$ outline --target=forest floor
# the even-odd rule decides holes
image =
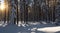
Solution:
[[[53,24],[47,23],[49,24],[44,24],[36,23],[38,22],[32,23],[32,22],[28,24],[23,24],[25,23],[22,24],[21,22],[20,26],[18,23],[18,26],[14,24],[9,24],[5,23],[5,24],[2,22],[0,22],[0,33],[60,33],[60,26],[57,26]]]

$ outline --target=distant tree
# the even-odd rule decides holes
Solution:
[[[60,0],[57,1],[56,12],[56,21],[55,19],[56,25],[60,25]]]

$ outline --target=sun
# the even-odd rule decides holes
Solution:
[[[4,0],[0,0],[0,10],[4,10],[5,8]]]
[[[5,5],[3,4],[1,4],[0,7],[1,10],[4,10],[5,9]]]

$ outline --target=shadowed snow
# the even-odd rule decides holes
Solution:
[[[60,30],[60,26],[53,26],[55,25],[48,23],[50,24],[46,24],[45,22],[42,24],[41,24],[37,22],[32,23],[34,22],[28,22],[28,24],[24,23],[21,23],[21,21],[19,21],[18,25],[12,24],[7,24],[7,21],[5,24],[2,20],[2,22],[0,22],[0,27],[3,27],[1,28],[0,29],[0,33],[5,33],[3,32],[8,33],[52,33],[59,32]]]

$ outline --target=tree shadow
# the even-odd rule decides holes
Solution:
[[[46,32],[39,31],[38,32],[36,28],[35,31],[32,31],[31,29],[33,28],[31,27],[32,28],[28,27],[24,27],[22,26],[18,27],[18,26],[14,24],[10,24],[10,25],[5,26],[7,27],[3,27],[0,29],[0,33],[41,33],[39,32],[44,33]],[[29,30],[29,29],[30,29],[30,30]]]
[[[54,33],[60,33],[60,31],[56,32]]]
[[[42,28],[49,27],[54,27],[54,25],[48,24],[43,24],[31,25],[27,24],[30,25],[25,27],[21,26],[20,27],[15,24],[8,24],[7,26],[0,28],[0,33],[47,33],[42,31],[37,31],[38,28]]]

